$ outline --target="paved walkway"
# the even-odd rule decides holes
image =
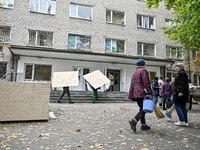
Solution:
[[[147,124],[151,126],[151,130],[147,131],[141,131],[139,122],[137,126],[137,132],[133,133],[128,122],[138,111],[137,103],[131,103],[98,103],[94,104],[90,103],[60,104],[54,103],[50,103],[50,111],[54,112],[57,118],[56,120],[51,119],[48,121],[3,123],[0,123],[0,149],[5,150],[38,150],[42,149],[44,150],[48,149],[55,150],[88,150],[92,149],[117,150],[129,150],[133,149],[140,150],[195,150],[199,149],[200,139],[200,105],[193,105],[193,110],[189,111],[188,116],[190,125],[187,127],[178,127],[174,125],[174,122],[178,121],[178,119],[175,111],[173,112],[172,119],[165,118],[161,119],[156,118],[154,113],[146,115]]]

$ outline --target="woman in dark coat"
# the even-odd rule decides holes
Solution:
[[[173,91],[174,96],[173,97],[174,102],[175,104],[175,108],[178,115],[180,121],[174,124],[177,125],[184,125],[188,126],[187,112],[186,107],[186,102],[188,102],[188,92],[189,88],[188,83],[188,76],[185,71],[184,69],[184,65],[181,63],[177,63],[176,67],[177,75],[175,79]]]
[[[138,66],[136,70],[134,72],[131,79],[131,84],[129,92],[129,99],[134,100],[132,101],[137,101],[137,103],[140,108],[140,109],[137,115],[132,119],[129,122],[133,131],[136,131],[136,125],[139,120],[141,121],[141,130],[149,130],[150,128],[145,122],[145,113],[143,110],[143,100],[146,95],[144,91],[144,88],[146,88],[149,94],[149,98],[152,98],[152,93],[151,86],[147,70],[145,68],[145,62],[143,59],[139,59],[138,61],[137,59],[136,65]]]

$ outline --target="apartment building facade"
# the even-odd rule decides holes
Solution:
[[[126,0],[63,0],[0,0],[4,7],[0,9],[2,21],[4,22],[4,27],[0,27],[8,34],[3,35],[5,41],[11,46],[10,50],[13,56],[11,68],[15,75],[14,80],[18,82],[52,82],[53,72],[68,71],[79,71],[79,86],[75,87],[69,87],[73,90],[87,90],[83,75],[98,69],[106,75],[109,71],[115,76],[114,87],[114,91],[124,91],[128,92],[130,84],[131,76],[136,68],[135,64],[138,58],[143,58],[146,62],[146,68],[151,79],[155,76],[161,75],[171,77],[175,75],[174,61],[184,61],[185,57],[177,59],[175,54],[166,53],[166,49],[177,49],[181,46],[175,44],[164,36],[163,31],[158,27],[169,25],[173,17],[172,12],[165,9],[164,3],[157,9],[150,9],[146,8],[145,0],[134,0],[132,1]],[[101,86],[101,91],[105,90],[105,86]]]

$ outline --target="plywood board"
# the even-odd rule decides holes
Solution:
[[[105,84],[111,81],[99,70],[95,70],[97,71],[94,71],[90,73],[83,76],[84,79],[96,89],[99,87],[100,87]]]
[[[54,72],[53,75],[52,87],[60,87],[73,86],[77,86],[79,85],[78,76],[78,71],[71,71],[67,72]]]
[[[7,121],[17,121],[38,120],[48,120],[49,118],[49,109],[50,89],[50,83],[32,83],[18,82],[14,82],[0,81],[0,122]]]

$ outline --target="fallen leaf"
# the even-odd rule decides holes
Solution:
[[[75,132],[81,132],[81,129],[79,129]]]

